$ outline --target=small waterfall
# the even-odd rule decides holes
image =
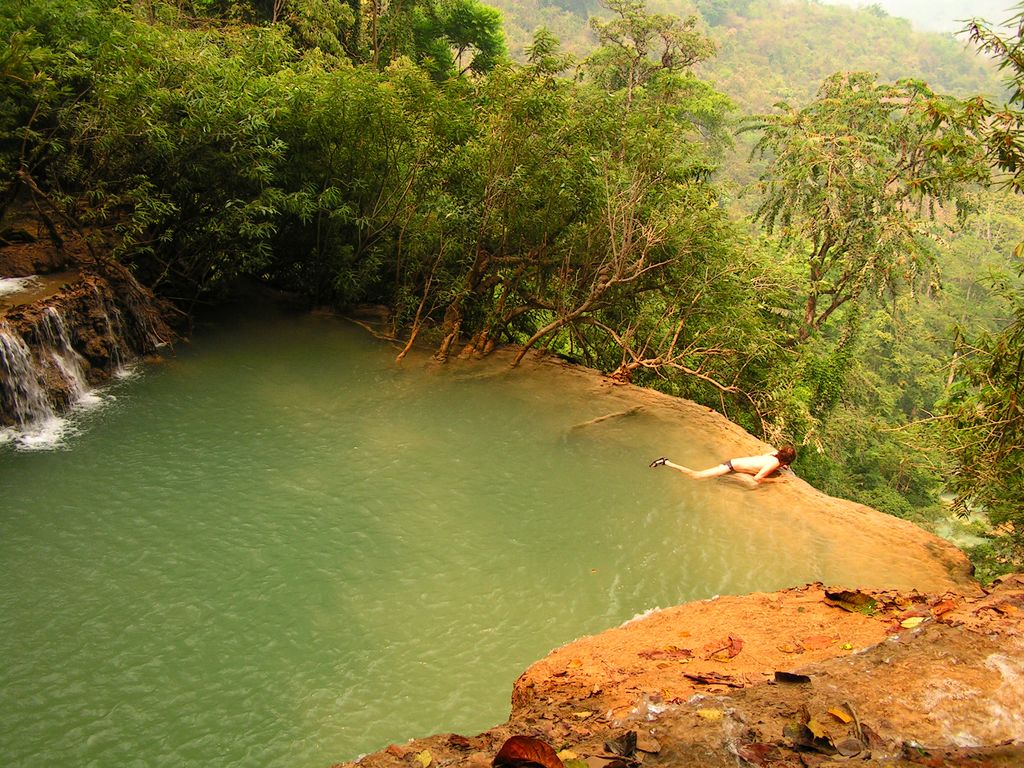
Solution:
[[[95,405],[103,401],[89,386],[90,364],[76,348],[65,316],[56,306],[44,306],[13,327],[9,322],[0,323],[0,443],[15,440],[20,447],[29,449],[52,448],[59,445],[72,425],[60,415],[73,408]]]
[[[52,419],[55,415],[37,366],[33,360],[31,352],[22,337],[11,329],[4,323],[0,323],[0,408],[4,414],[8,414],[15,424],[24,425]]]
[[[100,402],[98,398],[90,393],[86,373],[89,363],[74,349],[65,319],[55,307],[45,307],[26,332],[20,333],[6,322],[0,325],[0,425],[7,424],[14,428],[0,429],[0,443],[14,439],[23,449],[47,449],[60,445],[69,428],[69,423],[58,414],[80,404]]]
[[[88,391],[86,372],[87,364],[82,356],[73,348],[64,319],[54,307],[46,307],[37,326],[38,333],[43,342],[41,353],[46,356],[59,371],[67,389],[67,399],[69,406],[82,401]]]
[[[60,416],[71,409],[103,401],[91,387],[113,376],[122,375],[135,359],[165,345],[174,333],[163,322],[155,299],[124,270],[108,264],[105,274],[83,273],[78,280],[62,286],[57,292],[33,302],[0,311],[0,443],[15,439],[22,447],[52,447],[71,424]]]

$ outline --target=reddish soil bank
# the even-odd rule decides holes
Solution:
[[[393,746],[349,764],[371,768],[490,765],[509,736],[529,736],[553,747],[566,765],[617,766],[755,766],[776,767],[860,765],[991,766],[1024,766],[1024,576],[1005,577],[989,591],[925,593],[829,589],[817,584],[772,593],[720,598],[656,612],[618,628],[568,644],[530,667],[515,684],[509,722],[478,735],[441,735]]]

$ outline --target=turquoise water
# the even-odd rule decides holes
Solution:
[[[512,683],[527,665],[561,644],[620,623],[647,609],[720,594],[774,588],[828,577],[827,542],[799,543],[788,526],[765,513],[755,528],[748,493],[673,480],[646,467],[664,449],[657,422],[644,416],[572,428],[617,408],[551,373],[459,364],[439,368],[422,357],[394,365],[395,350],[338,318],[262,314],[211,324],[157,363],[103,391],[101,406],[78,414],[61,446],[41,452],[0,445],[0,612],[0,765],[324,767],[411,737],[451,731],[472,735],[506,719]]]

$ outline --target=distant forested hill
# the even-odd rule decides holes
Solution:
[[[954,35],[915,31],[907,21],[870,8],[862,10],[823,5],[805,0],[698,0],[720,46],[719,54],[708,66],[705,74],[744,108],[761,112],[780,99],[801,101],[811,97],[823,79],[836,71],[870,71],[887,81],[910,77],[926,80],[936,91],[962,96],[983,92],[996,97],[1000,89],[998,78],[990,64]]]
[[[999,77],[987,62],[953,34],[916,31],[907,20],[890,16],[878,7],[859,9],[798,0],[669,0],[649,3],[651,9],[686,16],[694,13],[702,17],[719,49],[718,55],[703,65],[700,74],[734,99],[743,112],[762,112],[779,100],[803,101],[812,96],[824,78],[837,71],[861,70],[876,73],[883,81],[911,77],[927,81],[937,91],[962,96],[978,93],[999,96]],[[581,58],[595,45],[587,26],[587,17],[604,12],[594,0],[493,0],[491,4],[503,10],[511,53],[519,58],[537,26],[545,26],[561,39],[564,48]]]

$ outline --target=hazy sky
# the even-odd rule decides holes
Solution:
[[[916,28],[924,30],[957,32],[966,25],[962,21],[976,16],[998,25],[1014,14],[1011,9],[1022,0],[822,0],[825,4],[844,5],[855,7],[878,5],[891,15],[910,19]]]

